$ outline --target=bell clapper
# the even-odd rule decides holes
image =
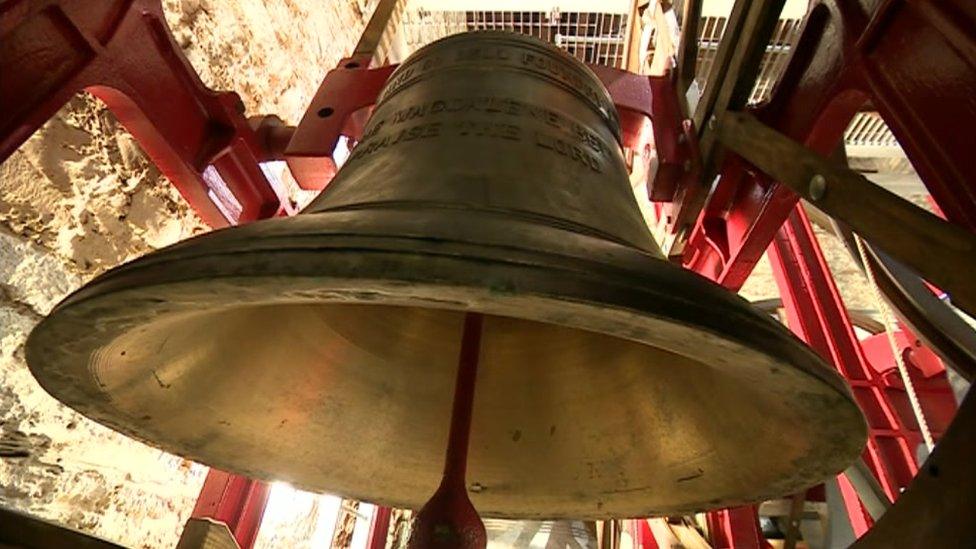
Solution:
[[[470,312],[465,315],[459,358],[448,443],[442,480],[437,490],[418,513],[414,521],[408,547],[412,549],[440,548],[463,549],[482,549],[486,547],[487,539],[485,527],[467,494],[465,478],[476,376],[479,358],[483,319],[483,314]]]

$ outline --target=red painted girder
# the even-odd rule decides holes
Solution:
[[[216,227],[268,217],[278,213],[285,191],[274,188],[258,166],[259,146],[243,114],[243,105],[237,93],[209,91],[194,71],[169,33],[159,0],[11,0],[0,5],[0,157],[3,161],[74,95],[86,89],[104,102],[207,224]]]
[[[743,506],[708,512],[706,517],[712,548],[717,549],[763,549],[770,546],[762,535],[759,525],[756,506]]]
[[[385,549],[387,542],[391,519],[391,508],[388,507],[376,506],[370,524],[367,540],[367,549]]]
[[[345,136],[357,140],[361,135],[365,122],[383,87],[397,65],[390,65],[370,70],[369,65],[372,55],[362,55],[343,59],[336,68],[328,72],[319,87],[310,105],[285,149],[284,156],[295,180],[303,189],[322,190],[337,172],[337,166],[333,156],[340,137]]]
[[[787,67],[768,104],[757,109],[757,116],[771,127],[825,156],[837,146],[850,119],[869,101],[889,125],[933,196],[951,221],[976,231],[976,182],[965,174],[976,173],[972,139],[960,138],[959,128],[971,127],[976,121],[976,3],[960,0],[942,2],[822,0],[811,6],[804,28]],[[689,238],[683,259],[684,265],[734,290],[739,289],[797,201],[795,193],[757,173],[739,159],[729,154],[712,194]]]
[[[870,365],[859,342],[806,215],[801,206],[796,206],[786,222],[777,233],[769,250],[769,256],[787,316],[787,324],[795,333],[838,370],[851,386],[853,395],[867,418],[869,429],[869,440],[863,457],[890,499],[894,500],[917,472],[916,450],[922,440],[903,387],[890,383]],[[955,404],[944,375],[926,378],[912,367],[914,382],[926,417],[936,438],[946,429],[954,414]]]
[[[241,549],[250,549],[253,545],[260,527],[269,494],[269,485],[264,483],[214,469],[210,469],[207,476],[191,516],[193,518],[205,518],[224,523],[231,532]]]

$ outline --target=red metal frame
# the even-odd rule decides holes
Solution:
[[[706,517],[711,542],[713,549],[763,549],[769,545],[762,536],[758,521],[757,509],[752,506],[739,507],[709,512]]]
[[[796,206],[790,216],[777,233],[768,253],[787,316],[787,324],[795,333],[836,368],[850,384],[855,398],[867,418],[869,426],[869,441],[863,457],[890,499],[896,499],[902,489],[906,488],[918,469],[917,450],[922,441],[918,426],[907,399],[900,377],[890,375],[890,366],[879,371],[883,359],[877,356],[878,363],[872,368],[858,339],[805,213],[801,206]],[[918,367],[912,367],[910,374],[934,437],[938,438],[948,426],[956,410],[956,404],[945,376],[935,372],[929,377]],[[889,351],[886,358],[893,360]]]
[[[897,347],[907,365],[916,369],[920,375],[927,379],[932,379],[945,373],[945,367],[940,358],[904,326],[900,324],[894,335]],[[903,384],[896,369],[896,362],[887,335],[882,333],[873,335],[859,342],[868,362],[878,374],[884,378],[889,387],[901,387]],[[955,414],[954,408],[950,413]]]
[[[660,545],[657,541],[651,529],[647,519],[635,519],[626,521],[625,527],[628,531],[634,544],[634,549],[659,549]]]
[[[246,549],[252,547],[260,527],[269,494],[270,488],[268,484],[214,469],[210,469],[193,510],[191,517],[212,519],[226,524],[240,547]]]
[[[976,186],[966,174],[976,173],[976,160],[967,141],[958,139],[952,127],[969,127],[976,119],[972,90],[976,88],[976,38],[976,5],[960,1],[935,3],[883,1],[864,3],[848,0],[823,0],[812,5],[793,56],[769,103],[756,110],[761,121],[826,157],[838,145],[851,118],[868,101],[881,113],[949,221],[976,230]],[[893,500],[917,470],[915,448],[921,440],[899,377],[869,367],[803,212],[796,209],[798,197],[731,154],[724,162],[719,179],[684,248],[683,265],[738,291],[767,247],[793,329],[837,367],[850,383],[871,424],[871,436],[865,458],[887,493]],[[933,431],[940,436],[956,409],[943,375],[924,378],[913,368],[912,376]],[[871,524],[845,477],[840,482],[856,534],[862,535]],[[731,546],[752,546],[753,538],[748,532],[732,540]],[[712,512],[710,522],[719,522]]]
[[[243,115],[243,104],[236,93],[210,91],[200,80],[169,33],[159,0],[86,1],[82,0],[11,0],[0,5],[0,98],[0,161],[4,160],[75,94],[85,89],[103,101],[205,221],[216,227],[278,215],[285,192],[266,178],[259,165],[260,146]]]
[[[757,116],[771,127],[827,157],[838,144],[850,120],[868,101],[883,117],[950,221],[976,231],[976,184],[970,175],[976,172],[976,157],[968,140],[958,138],[957,128],[971,127],[976,121],[976,106],[972,99],[976,83],[976,37],[972,30],[976,21],[976,4],[967,0],[938,2],[894,1],[822,0],[813,4],[791,59],[768,104],[758,108]],[[739,289],[797,202],[795,193],[755,172],[736,158],[729,158],[722,167],[721,177],[690,236],[683,256],[684,265],[734,290]]]
[[[389,65],[374,69],[368,68],[372,56],[362,55],[343,59],[337,68],[330,71],[325,77],[287,147],[283,153],[294,178],[302,188],[310,190],[322,190],[337,172],[337,166],[333,156],[341,135],[357,141],[361,136],[364,124],[384,85],[396,66]]]
[[[285,158],[296,181],[303,189],[320,190],[327,185],[337,170],[334,154],[340,138],[345,137],[354,142],[359,139],[371,109],[396,65],[370,68],[371,55],[358,55],[341,60],[337,68],[327,73],[302,120],[283,150],[273,150],[271,155]],[[661,170],[665,175],[660,178],[674,188],[678,178],[687,178],[696,174],[686,166],[699,167],[695,156],[697,137],[688,126],[686,130],[692,139],[681,138],[682,125],[677,100],[668,101],[669,94],[660,94],[661,100],[655,100],[659,93],[673,87],[670,77],[642,76],[609,67],[593,65],[592,69],[611,93],[621,121],[622,144],[625,148],[649,151],[657,139],[661,157]],[[662,125],[651,125],[652,119],[669,120],[668,130],[675,126],[680,133],[661,131]]]

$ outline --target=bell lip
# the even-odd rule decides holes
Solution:
[[[212,260],[208,268],[214,272],[171,269],[172,262],[210,260],[216,255],[312,253],[323,254],[353,250],[379,253],[438,256],[431,248],[441,249],[441,256],[460,261],[482,261],[519,268],[558,270],[590,276],[601,281],[631,277],[641,285],[626,285],[626,290],[652,304],[650,310],[633,307],[628,303],[579,299],[599,311],[622,310],[640,316],[662,317],[678,324],[697,327],[720,339],[740,344],[764,346],[771,338],[795,343],[786,349],[802,350],[805,357],[796,356],[801,369],[831,386],[857,404],[847,382],[804,342],[781,324],[752,306],[747,300],[704,277],[630,245],[526,219],[498,217],[496,212],[460,211],[437,213],[462,217],[465,223],[451,227],[453,232],[434,237],[426,232],[437,232],[424,224],[422,236],[407,224],[417,216],[417,211],[389,210],[368,212],[392,223],[373,232],[363,225],[348,230],[344,225],[363,216],[363,210],[316,211],[291,218],[270,219],[214,231],[187,239],[116,267],[100,275],[59,302],[38,327],[68,307],[125,289],[124,278],[142,279],[141,271],[159,268],[172,279],[160,278],[158,285],[235,277],[233,273],[219,273],[225,266]],[[491,232],[514,222],[534,230],[522,234],[524,247],[517,248],[486,239],[482,240],[464,231],[472,224]],[[323,259],[305,272],[279,262],[268,261],[265,273],[245,275],[241,278],[321,278],[331,264]],[[654,343],[589,327],[550,321],[515,312],[500,315],[554,323],[648,344]],[[661,286],[667,288],[686,284],[697,299],[691,300],[666,291],[655,291]],[[398,284],[423,284],[430,279],[418,275],[389,280]],[[451,245],[483,252],[483,257],[452,255]],[[577,256],[568,255],[575,249],[584,250],[599,258],[582,264]],[[476,278],[458,287],[483,288],[483,280]],[[721,315],[715,315],[713,306],[702,306],[702,302],[725,307]],[[571,241],[565,248],[547,248],[542,245]],[[312,226],[308,233],[295,230],[300,222]],[[654,315],[653,309],[663,309],[678,314]],[[688,320],[687,310],[702,314],[693,321]],[[477,223],[470,223],[473,216],[481,217]],[[679,307],[660,307],[661,302]],[[218,244],[215,250],[208,242],[212,240]],[[735,322],[727,315],[736,314]],[[446,281],[437,286],[450,286]]]
[[[111,301],[142,293],[151,302],[166,292],[172,292],[171,297],[180,295],[197,281],[219,279],[245,292],[264,292],[279,287],[283,280],[308,280],[309,289],[322,288],[322,271],[333,263],[326,257],[346,253],[362,253],[362,242],[355,242],[351,248],[310,247],[307,242],[294,242],[290,248],[279,239],[269,238],[266,243],[271,250],[253,244],[244,232],[269,221],[222,230],[198,237],[109,271],[66,299],[32,331],[25,347],[29,368],[44,389],[67,405],[88,415],[92,412],[89,399],[107,400],[87,370],[87,358],[94,349],[66,352],[59,342],[65,341],[64,322],[90,324],[97,321],[85,310],[104,309]],[[673,324],[705,332],[749,353],[761,354],[794,367],[796,372],[822,382],[850,404],[843,415],[848,434],[841,448],[826,456],[827,462],[799,485],[792,483],[791,488],[804,488],[845,469],[861,453],[867,438],[867,424],[845,381],[813,352],[778,323],[751,308],[747,302],[700,276],[630,248],[593,239],[597,243],[618,248],[625,253],[639,256],[638,261],[656,266],[641,274],[644,288],[626,288],[628,292],[647,292],[653,276],[663,273],[688,279],[689,284],[700,286],[711,297],[732,297],[737,302],[727,314],[722,314],[722,326],[731,330],[717,331],[718,324],[690,324],[673,316],[639,309],[608,308],[606,303],[596,306],[591,302],[541,295],[532,298],[560,307],[572,305],[602,317],[620,315]],[[523,314],[527,309],[484,307],[461,309],[456,302],[425,298],[422,294],[441,294],[447,284],[414,279],[387,281],[389,291],[401,292],[409,283],[424,299],[407,298],[398,303],[385,300],[384,305],[424,304],[446,309],[469,310],[559,324],[658,346],[658,343],[624,336],[620,333],[567,322],[554,322],[554,318]],[[233,464],[216,462],[185,451],[175,444],[148,439],[113,419],[109,413],[91,417],[100,423],[147,443],[201,462],[272,480],[266,472],[242,470]],[[664,515],[760,501],[786,493],[781,489],[758,491],[748,498],[724,499],[720,503],[696,502],[668,509],[655,509],[651,514]],[[260,275],[216,275],[222,268],[221,255],[236,256],[254,253],[270,271]],[[508,514],[486,509],[484,517],[550,519],[622,517],[620,513],[559,514],[547,515]],[[274,272],[276,267],[287,267],[293,255],[310,253],[320,256],[320,260],[306,265],[312,272],[302,274]],[[453,286],[466,291],[481,292],[480,300],[487,304],[505,304],[508,298],[505,293],[472,284]],[[592,272],[563,268],[564,277],[588,279],[592,285],[601,280],[607,290],[606,277],[620,277],[620,271]],[[380,250],[379,244],[402,244],[403,236],[376,238],[378,260],[383,261],[394,255],[416,256],[416,250]],[[227,236],[234,231],[243,238],[219,251],[211,247],[197,250],[204,240]],[[350,281],[349,302],[371,302],[362,291],[363,279],[357,275],[345,277]],[[411,507],[414,503],[386,500],[373,494],[358,494],[344,489],[344,495],[391,506]],[[146,277],[161,273],[170,275],[171,279],[149,286],[143,284],[136,287],[118,284],[120,278],[144,282]],[[663,291],[641,301],[656,300],[693,307],[700,305]],[[545,269],[552,279],[554,264],[511,261],[510,266],[517,270]],[[448,253],[434,257],[450,262],[499,261],[488,252],[484,258],[459,257]],[[172,268],[173,261],[180,261],[186,266],[207,266],[211,269]],[[294,480],[296,486],[320,492],[324,488]],[[348,235],[318,235],[326,240],[348,238]],[[635,509],[631,516],[647,516],[651,512]],[[323,301],[304,294],[303,301]],[[665,284],[673,284],[674,279],[664,275]],[[267,258],[268,253],[279,254],[279,258]],[[123,329],[131,323],[123,321],[119,327]],[[485,246],[484,252],[498,251]],[[287,223],[294,219],[272,220]],[[687,356],[681,350],[667,349]],[[87,380],[87,387],[77,383]],[[249,249],[243,253],[240,244]],[[729,338],[730,333],[742,338]],[[419,244],[430,246],[429,240]],[[510,256],[511,250],[502,253]]]

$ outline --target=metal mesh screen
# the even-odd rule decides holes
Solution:
[[[848,155],[853,156],[887,158],[892,157],[903,157],[904,153],[894,135],[877,112],[861,112],[855,116],[845,131],[844,137]]]
[[[802,28],[802,19],[780,19],[777,23],[760,65],[760,70],[750,99],[750,103],[757,103],[767,99],[783,71]],[[708,73],[712,66],[727,22],[726,17],[703,17],[699,27],[698,62],[696,68],[696,80],[700,88],[704,89]]]
[[[624,46],[627,35],[627,15],[614,13],[578,12],[561,12],[557,10],[546,12],[480,11],[443,11],[433,12],[420,9],[405,12],[401,21],[401,31],[410,52],[436,39],[456,33],[474,30],[504,30],[533,36],[557,45],[584,62],[621,68],[624,62]]]

